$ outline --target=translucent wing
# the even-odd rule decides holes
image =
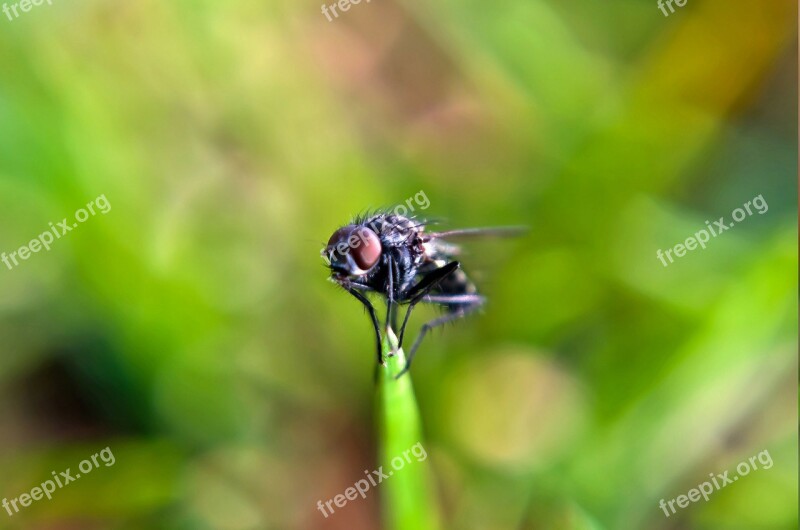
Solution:
[[[522,235],[528,231],[528,227],[522,226],[511,226],[507,227],[498,227],[476,228],[458,229],[440,232],[434,232],[423,235],[423,240],[427,241],[438,238],[480,237],[512,237]]]

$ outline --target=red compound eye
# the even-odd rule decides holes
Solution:
[[[383,251],[379,237],[371,229],[354,225],[348,225],[337,230],[329,239],[326,251],[330,257],[333,268],[342,269],[351,274],[360,274],[372,268],[378,261]],[[358,270],[349,270],[357,266]]]
[[[382,249],[380,241],[378,237],[373,231],[368,228],[362,228],[353,232],[350,238],[351,244],[350,252],[356,264],[363,270],[367,270],[373,267],[378,261],[381,255]]]

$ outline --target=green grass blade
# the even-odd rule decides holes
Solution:
[[[379,366],[378,384],[379,460],[385,474],[393,473],[381,483],[383,527],[387,530],[435,530],[439,528],[439,515],[431,480],[432,474],[428,457],[419,462],[414,456],[409,455],[410,463],[404,457],[404,452],[408,455],[411,448],[418,444],[424,448],[419,410],[416,401],[409,372],[398,379],[394,378],[405,366],[406,359],[403,351],[398,349],[393,357],[389,357],[392,346],[396,347],[397,339],[392,331],[388,330],[383,342],[383,354],[387,366]],[[405,465],[395,471],[390,463],[395,458],[399,468],[399,459],[403,459]]]

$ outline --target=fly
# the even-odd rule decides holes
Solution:
[[[444,239],[449,238],[490,235],[517,235],[524,231],[524,227],[474,228],[441,232],[425,232],[426,223],[413,218],[383,212],[359,217],[333,233],[322,253],[331,273],[330,279],[344,289],[365,306],[375,331],[378,363],[384,364],[381,348],[381,327],[376,310],[367,297],[367,293],[377,293],[386,299],[387,306],[385,324],[397,329],[398,306],[408,306],[398,336],[398,347],[402,347],[405,332],[412,309],[420,302],[436,304],[444,308],[445,314],[424,324],[409,352],[406,364],[397,377],[408,371],[415,354],[427,332],[436,327],[461,318],[479,309],[486,301],[455,259],[460,248]]]

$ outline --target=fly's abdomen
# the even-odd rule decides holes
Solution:
[[[462,294],[476,294],[477,290],[475,286],[461,269],[457,269],[441,281],[434,290],[442,294],[449,294],[453,295]]]
[[[444,296],[477,295],[477,289],[464,271],[460,269],[456,269],[435,286],[432,293]],[[464,303],[451,303],[443,302],[442,305],[446,308],[448,312],[452,312],[456,310],[464,307]]]

